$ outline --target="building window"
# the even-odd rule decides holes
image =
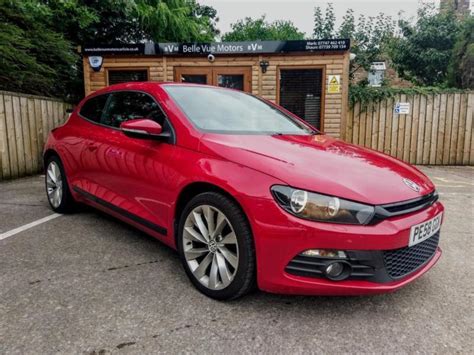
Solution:
[[[323,69],[280,69],[280,81],[279,104],[283,107],[306,121],[317,129],[322,129],[321,119],[323,80]]]
[[[108,70],[108,85],[110,85],[127,82],[148,81],[148,71],[145,69],[138,70]]]

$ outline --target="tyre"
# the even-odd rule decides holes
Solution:
[[[63,166],[58,156],[51,156],[46,161],[45,182],[48,201],[51,207],[55,212],[62,213],[69,213],[75,211],[76,203],[71,193],[67,181]]]
[[[254,246],[252,234],[246,216],[236,203],[224,195],[214,192],[207,192],[195,196],[186,206],[181,216],[179,224],[177,246],[184,269],[194,286],[205,295],[218,300],[228,300],[240,297],[252,290],[255,284],[255,271],[256,267]]]

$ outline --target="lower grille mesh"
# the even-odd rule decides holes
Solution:
[[[439,232],[426,240],[412,247],[406,247],[394,250],[388,250],[383,252],[383,257],[388,274],[393,278],[400,278],[414,271],[427,262],[435,254],[439,241]]]

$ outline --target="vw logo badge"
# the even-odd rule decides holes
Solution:
[[[416,192],[420,192],[421,189],[419,185],[418,185],[414,182],[408,179],[404,178],[403,181],[408,187]]]

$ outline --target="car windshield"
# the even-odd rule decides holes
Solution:
[[[297,120],[287,115],[276,108],[253,96],[242,92],[213,87],[199,86],[170,85],[164,87],[167,92],[178,105],[191,122],[199,129],[203,131],[230,134],[284,134],[303,135],[314,134],[310,128]]]

